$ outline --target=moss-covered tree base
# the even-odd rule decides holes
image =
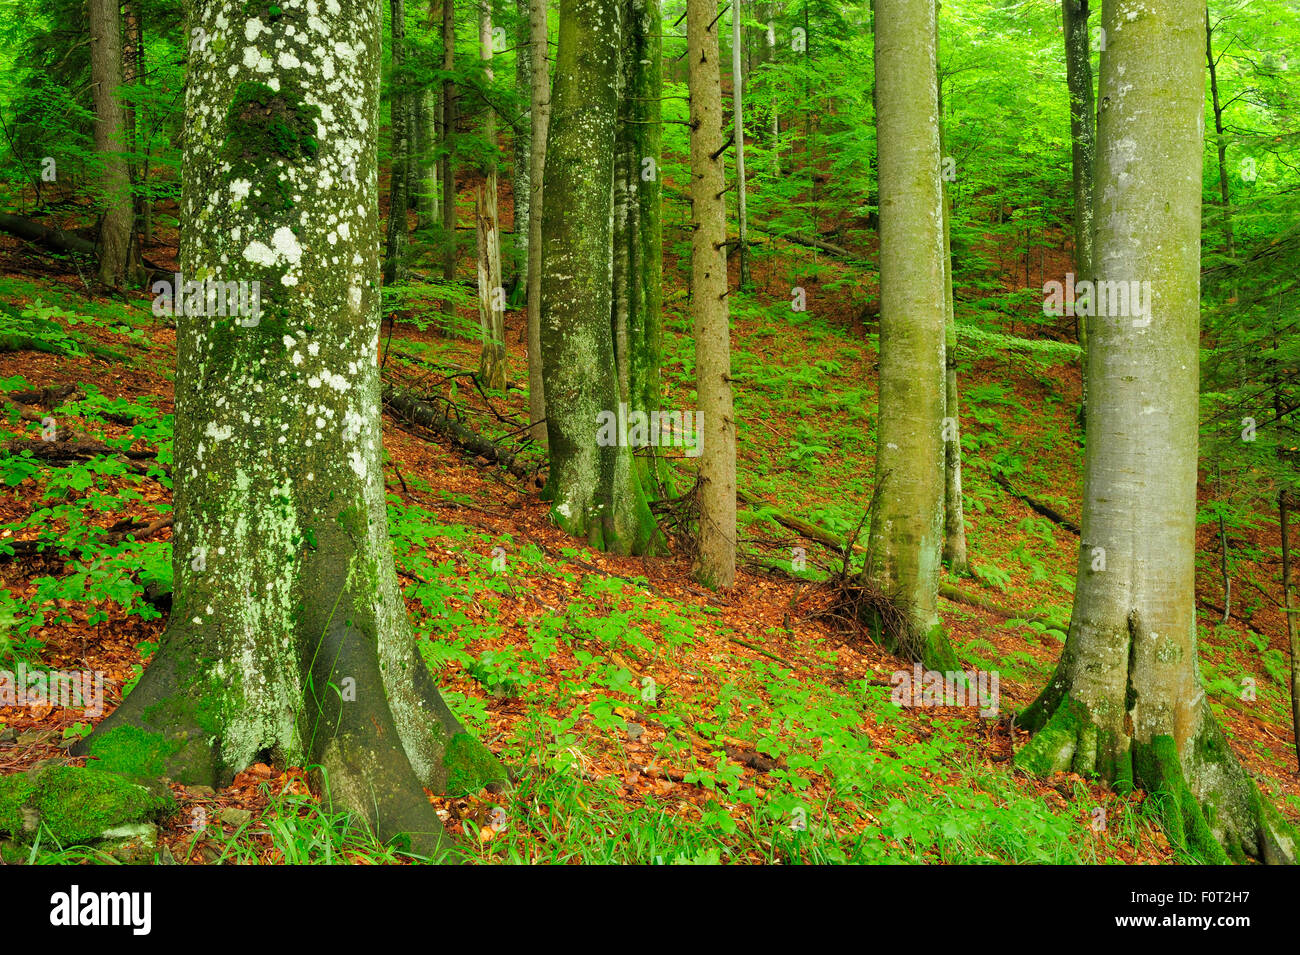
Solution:
[[[1107,782],[1123,794],[1140,788],[1148,794],[1147,805],[1156,816],[1171,843],[1204,863],[1217,864],[1255,860],[1270,864],[1295,864],[1300,840],[1295,831],[1263,797],[1230,748],[1213,716],[1204,712],[1198,734],[1184,745],[1181,756],[1174,736],[1158,735],[1145,742],[1102,727],[1091,718],[1088,707],[1067,694],[1045,695],[1021,715],[1020,724],[1034,735],[1015,757],[1017,767],[1036,776],[1068,771]]]

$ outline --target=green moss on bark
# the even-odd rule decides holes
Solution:
[[[461,733],[453,736],[447,745],[444,760],[447,773],[446,795],[461,796],[478,792],[490,785],[508,783],[508,775],[501,764],[486,746],[469,734]]]
[[[233,163],[245,162],[257,165],[268,159],[279,158],[294,162],[315,156],[320,148],[315,138],[316,122],[320,115],[319,108],[306,103],[296,91],[282,86],[278,91],[258,82],[244,82],[237,87],[227,113],[225,155]]]
[[[1207,812],[1212,815],[1212,803],[1203,808],[1191,791],[1185,780],[1175,740],[1168,735],[1153,737],[1149,744],[1133,743],[1133,762],[1136,776],[1149,792],[1150,804],[1158,814],[1167,837],[1172,844],[1187,851],[1205,863],[1224,864],[1230,860],[1228,854],[1215,837]],[[1245,857],[1238,845],[1235,853],[1240,859]]]

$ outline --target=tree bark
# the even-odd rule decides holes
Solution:
[[[732,0],[732,70],[733,92],[733,123],[737,194],[738,253],[739,281],[741,289],[748,288],[752,284],[749,259],[746,192],[743,92],[743,76],[741,54],[743,43],[743,17],[740,0]]]
[[[532,123],[530,111],[524,109],[514,121],[512,146],[513,157],[514,253],[512,269],[515,277],[512,308],[526,300],[529,244],[531,233],[531,155]],[[520,103],[530,101],[532,90],[529,0],[514,0],[517,19],[515,65],[516,94]]]
[[[507,370],[504,320],[504,293],[502,282],[498,204],[498,176],[494,148],[491,161],[482,171],[482,177],[476,189],[478,305],[482,343],[478,373],[485,386],[502,390],[506,387]],[[489,85],[492,81],[492,28],[491,9],[488,0],[479,0],[479,26],[480,56],[484,63],[484,76]],[[495,148],[496,142],[496,128],[494,111],[488,105],[484,122],[484,137]]]
[[[1229,180],[1226,162],[1227,139],[1223,119],[1223,109],[1220,101],[1217,72],[1217,61],[1213,54],[1213,30],[1207,6],[1205,14],[1205,52],[1210,82],[1211,104],[1215,125],[1218,180],[1220,193],[1220,212],[1225,244],[1225,255],[1230,262],[1235,258],[1235,237]],[[1236,289],[1230,291],[1230,299],[1236,301]]]
[[[186,312],[177,317],[174,605],[160,648],[132,693],[79,747],[105,770],[220,786],[253,761],[313,767],[310,780],[331,806],[356,812],[384,839],[399,837],[420,853],[440,853],[450,846],[424,790],[470,792],[505,775],[486,749],[470,737],[443,702],[416,647],[396,575],[386,516],[377,356],[380,322],[377,149],[382,18],[379,3],[348,0],[322,5],[305,31],[286,18],[263,19],[233,1],[189,4],[188,22],[212,40],[190,54],[182,169],[181,265],[185,274],[260,284],[260,312],[239,320]],[[278,89],[265,85],[253,64],[276,51]]]
[[[390,125],[391,157],[389,175],[389,206],[383,279],[386,286],[404,283],[409,275],[409,241],[407,217],[411,163],[410,130],[410,99],[405,68],[405,0],[390,0],[390,15],[392,80],[390,90]]]
[[[443,81],[442,96],[443,159],[440,179],[442,190],[442,217],[444,248],[443,279],[450,282],[454,280],[457,266],[456,213],[456,203],[457,193],[453,151],[456,132],[456,83],[450,76],[455,67],[455,33],[454,0],[442,0],[443,6],[442,28],[444,49],[443,69],[449,76]]]
[[[723,169],[722,113],[716,0],[687,0],[687,30],[690,99],[691,229],[691,307],[695,333],[698,409],[702,419],[702,453],[700,459],[699,551],[695,571],[698,581],[712,588],[732,587],[735,577],[736,529],[736,490],[735,425],[731,382],[726,231],[725,179]]]
[[[1081,547],[1071,628],[1057,670],[1040,698],[1021,716],[1020,723],[1036,735],[1017,755],[1019,765],[1033,772],[1072,771],[1114,783],[1119,789],[1144,788],[1154,796],[1171,840],[1214,862],[1251,857],[1268,862],[1295,861],[1295,835],[1263,799],[1231,750],[1206,702],[1197,667],[1195,576],[1199,343],[1199,264],[1203,133],[1202,6],[1195,0],[1151,0],[1139,9],[1107,3],[1102,14],[1108,45],[1102,57],[1098,132],[1094,266],[1099,280],[1150,282],[1149,311],[1139,316],[1093,313],[1088,348],[1090,395]]]
[[[550,113],[550,91],[548,35],[548,0],[529,0],[529,33],[528,54],[530,61],[531,100],[530,185],[531,190],[527,278],[527,344],[528,358],[530,433],[536,443],[544,449],[548,446],[544,376],[541,345],[541,277],[543,269],[542,227],[543,221],[544,180]]]
[[[662,313],[662,233],[660,169],[662,74],[659,0],[626,0],[626,21],[614,191],[615,254],[614,259],[614,323],[621,398],[633,410],[650,416],[661,409]],[[666,497],[672,483],[664,458],[654,444],[635,449],[643,486],[656,497]]]
[[[1296,751],[1298,765],[1300,765],[1300,628],[1296,624],[1291,602],[1290,505],[1286,489],[1279,491],[1278,501],[1282,551],[1282,582],[1283,610],[1286,620],[1290,666],[1290,688],[1293,725],[1293,741]]]
[[[89,0],[92,90],[95,115],[93,144],[102,161],[102,216],[99,228],[99,282],[110,287],[119,287],[125,282],[137,283],[143,279],[142,271],[132,255],[134,214],[125,132],[125,112],[118,92],[123,83],[123,50],[122,27],[118,0]]]
[[[905,631],[880,635],[884,643],[936,669],[952,669],[956,660],[938,615],[937,599],[944,520],[945,454],[942,430],[946,385],[945,276],[936,53],[936,12],[934,0],[877,0],[875,33],[881,242],[880,263],[881,315],[875,506],[872,514],[865,573],[878,591],[904,612]]]
[[[1088,21],[1091,12],[1088,0],[1062,0],[1063,29],[1065,40],[1065,58],[1071,123],[1073,220],[1076,282],[1093,280],[1093,199],[1095,171],[1095,107]],[[1087,317],[1076,314],[1077,335],[1082,350],[1080,358],[1082,385],[1080,421],[1085,423],[1088,398],[1087,361]]]
[[[587,539],[592,546],[619,553],[646,553],[658,546],[659,537],[624,434],[603,441],[599,428],[603,416],[619,417],[620,399],[611,325],[613,276],[613,177],[623,8],[619,0],[562,0],[551,126],[547,146],[547,179],[543,212],[543,234],[547,239],[541,279],[541,341],[551,469],[543,496],[553,502],[552,517],[565,532]]]
[[[963,576],[970,574],[962,494],[962,451],[956,350],[957,346],[950,235],[951,206],[946,182],[942,182],[943,198],[943,253],[945,313],[945,415],[942,432],[945,468],[945,509],[943,559],[952,574]],[[940,91],[941,154],[943,141],[942,120],[942,95]]]

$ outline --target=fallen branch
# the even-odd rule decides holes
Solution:
[[[995,483],[1034,511],[1076,536],[1081,536],[1081,530],[1077,525],[1050,507],[1016,490],[1004,476],[995,474],[993,479]]]
[[[453,442],[458,448],[473,454],[487,462],[500,464],[516,477],[525,478],[529,476],[529,470],[518,460],[513,452],[503,449],[462,422],[450,416],[450,405],[446,411],[405,391],[400,391],[389,385],[384,388],[383,398],[386,408],[396,416],[435,433]]]
[[[94,243],[56,227],[47,226],[33,220],[10,214],[0,214],[0,231],[34,243],[52,251],[96,256],[96,249]]]

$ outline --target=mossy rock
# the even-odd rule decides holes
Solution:
[[[98,840],[111,830],[162,816],[174,810],[176,804],[169,791],[160,786],[152,787],[131,782],[118,775],[87,767],[59,766],[41,766],[26,773],[0,777],[0,833],[30,842],[43,827],[60,845],[82,844]]]

